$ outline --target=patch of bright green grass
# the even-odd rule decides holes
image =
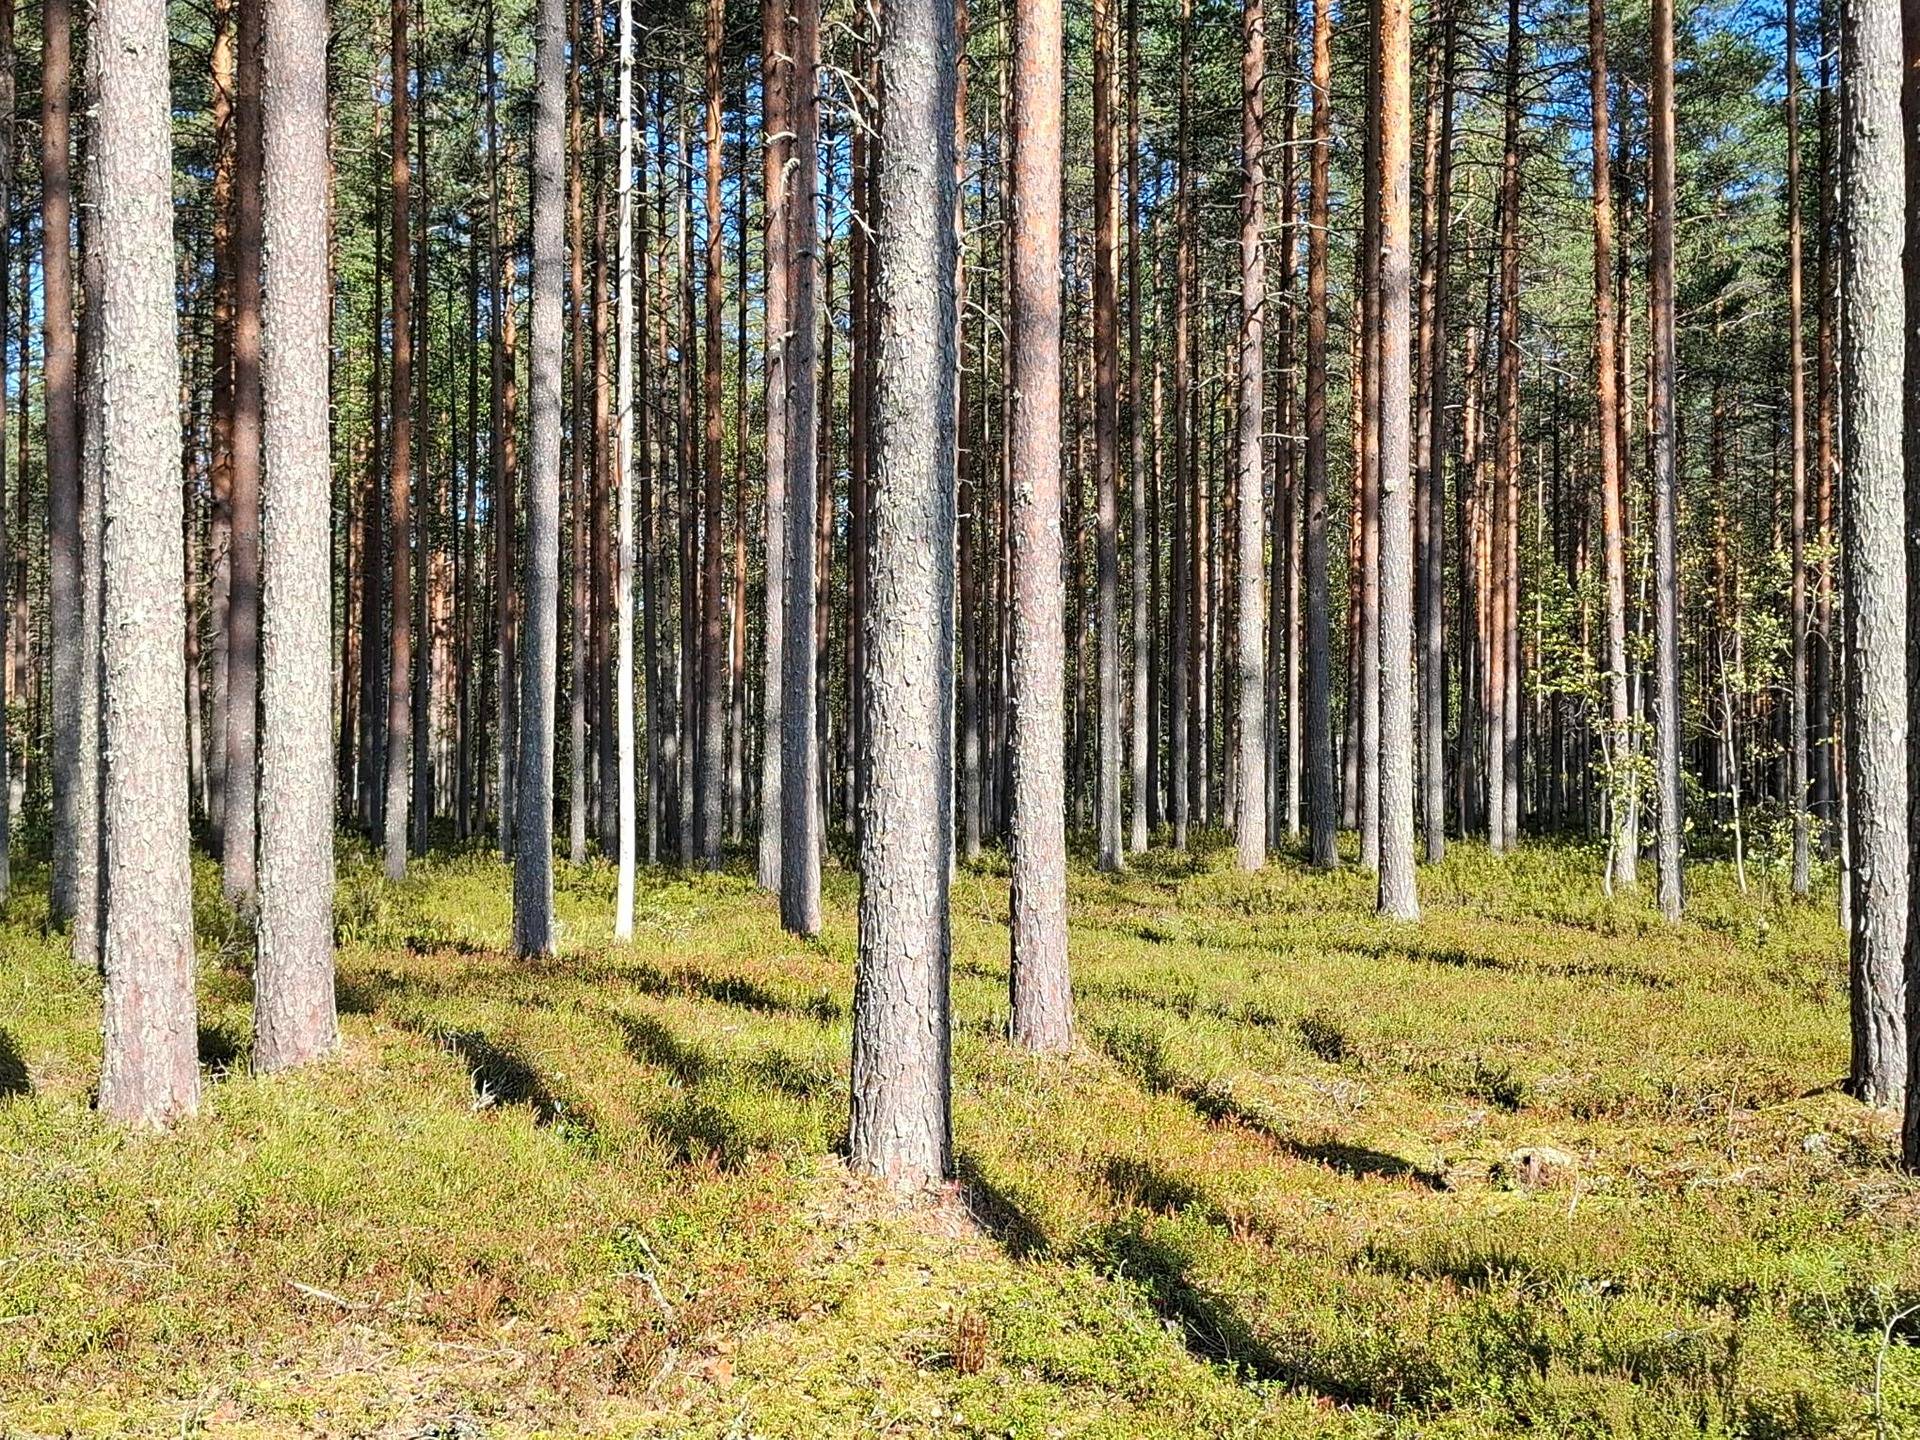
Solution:
[[[1142,857],[1122,876],[1072,873],[1072,946],[1081,1046],[1041,1061],[1006,1046],[1005,858],[991,855],[955,885],[955,1129],[963,1185],[935,1203],[903,1204],[847,1176],[835,1153],[845,1131],[855,887],[830,868],[824,936],[795,942],[744,873],[643,875],[634,941],[612,943],[610,870],[560,868],[561,956],[531,965],[509,955],[509,872],[484,852],[431,857],[392,887],[360,849],[344,848],[338,914],[344,1053],[307,1073],[265,1081],[248,1075],[248,948],[208,866],[197,871],[205,1110],[164,1139],[118,1133],[92,1114],[99,982],[69,965],[29,872],[0,920],[0,1433],[291,1435],[1667,1436],[1842,1437],[1920,1434],[1920,1320],[1888,1321],[1920,1296],[1920,1188],[1894,1170],[1891,1123],[1845,1100],[1844,949],[1829,912],[1697,867],[1686,925],[1665,927],[1637,895],[1604,896],[1594,851],[1539,846],[1499,859],[1466,845],[1420,877],[1427,918],[1415,928],[1375,920],[1369,877],[1278,861],[1259,877],[1237,875],[1214,848]]]

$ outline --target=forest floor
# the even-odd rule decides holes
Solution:
[[[1082,1044],[1066,1059],[1029,1059],[1004,1044],[1007,882],[992,856],[955,887],[955,1130],[962,1182],[936,1203],[904,1204],[849,1176],[835,1153],[844,1133],[854,919],[852,877],[830,866],[824,937],[795,943],[746,875],[643,874],[636,940],[610,942],[611,870],[561,867],[562,955],[534,966],[510,958],[508,871],[484,854],[437,856],[389,888],[363,853],[343,853],[339,915],[344,1054],[306,1074],[263,1081],[247,1075],[247,957],[209,865],[199,871],[204,1113],[165,1139],[119,1133],[93,1114],[99,991],[42,932],[43,892],[29,872],[0,924],[0,1192],[0,1435],[1399,1436],[1920,1436],[1920,1315],[1896,1316],[1920,1300],[1920,1187],[1894,1170],[1893,1126],[1838,1093],[1847,1055],[1844,946],[1827,902],[1796,907],[1711,865],[1695,869],[1688,922],[1669,929],[1637,898],[1604,898],[1593,850],[1532,846],[1502,861],[1466,845],[1420,879],[1427,918],[1415,929],[1376,921],[1366,876],[1313,874],[1289,859],[1242,878],[1225,852],[1147,856],[1118,878],[1074,867],[1071,946]]]

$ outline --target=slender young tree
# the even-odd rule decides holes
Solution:
[[[391,450],[387,545],[390,561],[389,637],[385,755],[384,843],[385,871],[390,881],[404,878],[408,856],[411,779],[412,704],[410,491],[412,452],[413,356],[414,312],[409,221],[410,205],[408,0],[393,0],[391,11],[391,205],[392,355],[389,442]]]
[[[199,1089],[184,714],[184,610],[179,538],[182,520],[179,432],[169,48],[165,0],[99,0],[88,50],[95,130],[91,161],[96,209],[89,235],[100,256],[102,332],[113,337],[114,364],[100,366],[104,539],[102,559],[106,875],[104,1043],[98,1105],[103,1113],[122,1122],[160,1128],[196,1110]]]
[[[1013,305],[1009,333],[1012,403],[1010,442],[1012,571],[1014,591],[1012,653],[1012,815],[1011,1026],[1014,1043],[1036,1051],[1060,1051],[1072,1043],[1073,1019],[1067,950],[1063,713],[1064,601],[1061,564],[1060,283],[1062,24],[1060,0],[1013,0],[1012,161],[1014,228],[1009,237]]]
[[[1412,294],[1410,192],[1411,148],[1411,0],[1379,0],[1381,165],[1382,169],[1379,397],[1381,722],[1379,913],[1398,920],[1418,920],[1415,860],[1412,615],[1414,526],[1409,423],[1412,398],[1410,332]]]
[[[954,93],[957,52],[954,0],[891,0],[881,12],[880,83],[886,97],[878,145],[878,362],[866,693],[869,778],[859,825],[862,881],[855,1000],[849,1152],[852,1167],[906,1186],[934,1183],[952,1172],[949,979],[951,939],[948,894],[952,844],[953,560],[956,542],[956,278]]]
[[[329,187],[326,0],[264,0],[262,135],[266,249],[264,282],[263,437],[267,483],[262,498],[263,589],[259,817],[259,915],[253,1064],[269,1072],[297,1066],[332,1050],[337,1043],[333,955],[334,798],[330,744],[331,465],[328,398],[330,285],[328,271]]]
[[[532,299],[530,333],[530,459],[526,500],[525,629],[522,637],[519,760],[517,769],[514,886],[515,949],[523,956],[547,955],[554,950],[552,805],[558,637],[559,510],[562,353],[563,197],[566,20],[562,0],[539,0],[535,17],[535,85],[532,142]]]
[[[1680,760],[1681,679],[1679,632],[1675,407],[1674,259],[1675,153],[1673,0],[1653,0],[1650,169],[1651,424],[1655,637],[1655,781],[1659,907],[1668,920],[1677,920],[1682,910]],[[1897,150],[1897,122],[1889,132]]]
[[[819,475],[816,430],[819,371],[814,273],[818,242],[817,214],[820,22],[819,0],[793,0],[787,103],[794,161],[787,200],[784,257],[787,265],[788,323],[784,358],[787,483],[785,505],[781,714],[781,906],[783,927],[800,935],[817,935],[821,923],[820,874],[823,839],[817,709],[816,566],[815,518]]]
[[[74,616],[80,612],[81,562],[77,355],[72,258],[71,103],[71,0],[45,0],[42,11],[41,97],[42,321],[42,370],[49,571],[48,606],[54,616]],[[69,624],[50,625],[51,769],[53,813],[50,912],[55,924],[67,923],[74,916],[79,814],[76,798],[81,735],[80,716],[83,664],[80,627]]]
[[[636,261],[633,240],[635,201],[633,179],[635,157],[633,73],[634,63],[633,0],[615,0],[618,15],[619,81],[616,344],[618,356],[616,460],[618,555],[615,606],[617,634],[616,703],[618,842],[614,938],[630,939],[633,931],[637,853],[637,821],[633,607],[635,556],[633,473],[634,411],[635,288],[645,286],[644,251]]]
[[[1266,273],[1262,229],[1265,219],[1265,116],[1266,26],[1263,0],[1243,0],[1240,250],[1241,302],[1237,426],[1237,659],[1236,765],[1237,785],[1236,846],[1239,868],[1250,872],[1263,868],[1267,844],[1265,610],[1264,458]]]
[[[1841,413],[1842,552],[1846,624],[1845,804],[1850,842],[1846,879],[1852,890],[1850,941],[1852,1047],[1849,1089],[1875,1107],[1899,1104],[1908,1077],[1903,967],[1908,918],[1907,589],[1903,526],[1907,477],[1903,465],[1904,373],[1920,345],[1907,327],[1903,256],[1912,185],[1903,138],[1902,87],[1906,60],[1899,9],[1849,0],[1842,9],[1842,106]]]
[[[1305,525],[1306,655],[1306,721],[1310,851],[1313,864],[1325,868],[1337,865],[1336,832],[1337,808],[1331,714],[1331,606],[1328,543],[1327,401],[1326,396],[1328,305],[1328,235],[1331,152],[1331,0],[1313,0],[1312,77],[1313,98],[1308,237],[1308,323],[1306,357],[1306,446],[1307,511]]]
[[[1595,424],[1602,494],[1602,516],[1607,615],[1609,792],[1610,828],[1609,882],[1622,889],[1637,884],[1637,793],[1631,761],[1635,746],[1628,685],[1626,518],[1619,433],[1620,407],[1613,287],[1611,161],[1605,16],[1605,0],[1589,0],[1589,26],[1593,216],[1595,352]]]

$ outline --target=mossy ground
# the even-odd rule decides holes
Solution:
[[[508,956],[508,872],[481,853],[435,857],[389,888],[362,854],[344,853],[339,915],[344,1054],[306,1075],[249,1077],[247,956],[209,868],[200,872],[205,1110],[165,1139],[119,1133],[92,1113],[99,987],[67,964],[29,873],[0,924],[0,1234],[0,1434],[1322,1436],[1920,1436],[1920,1315],[1888,1323],[1920,1298],[1920,1188],[1894,1170],[1891,1125],[1837,1092],[1846,1059],[1845,952],[1828,903],[1798,906],[1697,869],[1687,924],[1664,927],[1638,898],[1601,896],[1592,851],[1541,846],[1498,860],[1469,845],[1421,877],[1427,918],[1415,929],[1375,921],[1365,876],[1314,874],[1283,858],[1258,878],[1235,875],[1224,853],[1147,857],[1113,879],[1075,868],[1071,901],[1081,1048],[1058,1061],[1018,1056],[1005,1045],[1005,866],[962,873],[955,886],[956,1134],[963,1185],[937,1202],[905,1206],[848,1177],[841,1164],[854,929],[852,878],[830,869],[824,937],[797,944],[744,875],[644,874],[635,942],[610,943],[611,871],[561,868],[562,955],[534,966]],[[1544,1145],[1572,1160],[1534,1176],[1513,1152]]]

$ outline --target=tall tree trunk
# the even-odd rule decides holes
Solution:
[[[1410,367],[1411,250],[1410,195],[1411,141],[1411,0],[1380,0],[1381,257],[1379,394],[1381,715],[1380,720],[1380,830],[1379,913],[1397,920],[1415,920],[1419,916],[1414,859],[1412,606],[1414,575],[1414,526],[1409,425],[1412,391]]]
[[[80,496],[76,337],[71,240],[72,196],[70,148],[72,0],[47,0],[42,9],[41,134],[43,391],[50,614],[67,617],[79,614],[81,577]],[[81,740],[79,710],[83,677],[80,629],[65,623],[50,626],[52,714],[51,739],[53,822],[50,911],[56,925],[70,920],[74,913],[78,815],[75,794]]]
[[[1613,306],[1611,160],[1604,0],[1589,0],[1589,24],[1594,261],[1596,439],[1601,476],[1608,640],[1608,790],[1611,821],[1610,884],[1627,889],[1637,884],[1637,846],[1632,819],[1639,804],[1632,760],[1635,742],[1628,691],[1626,519],[1619,428],[1620,415],[1616,319]]]
[[[393,0],[391,14],[392,353],[390,418],[391,452],[387,546],[390,562],[390,587],[384,827],[385,871],[390,881],[404,878],[408,854],[408,810],[411,788],[411,618],[410,489],[413,381],[413,303],[409,229],[408,0]]]
[[[1428,42],[1438,52],[1428,69],[1424,215],[1426,246],[1421,282],[1421,348],[1417,428],[1419,509],[1421,734],[1422,816],[1426,861],[1437,864],[1445,855],[1447,791],[1445,730],[1447,701],[1444,598],[1448,424],[1448,279],[1451,249],[1456,33],[1455,6],[1447,0],[1435,18],[1436,32]]]
[[[1173,532],[1169,567],[1174,602],[1170,618],[1171,680],[1170,711],[1170,806],[1175,850],[1186,849],[1195,768],[1191,725],[1193,664],[1191,614],[1198,600],[1190,588],[1190,549],[1200,541],[1191,532],[1188,498],[1193,476],[1189,430],[1192,380],[1190,335],[1194,261],[1191,210],[1190,148],[1192,0],[1182,0],[1180,14],[1180,62],[1175,190],[1175,281],[1173,339],[1174,394],[1172,434],[1173,456],[1172,496]]]
[[[765,366],[763,655],[760,763],[760,822],[757,852],[757,878],[763,889],[778,889],[781,884],[783,685],[782,648],[786,627],[784,602],[787,456],[785,402],[788,385],[783,369],[789,344],[788,285],[792,266],[786,252],[789,188],[791,63],[786,59],[788,0],[762,0],[762,98],[765,290],[763,300]]]
[[[514,513],[513,484],[514,415],[517,384],[512,349],[513,322],[509,256],[512,246],[512,225],[502,201],[501,160],[497,116],[498,81],[495,72],[495,0],[489,0],[486,16],[490,279],[490,502],[494,527],[493,581],[495,612],[495,696],[497,844],[503,858],[513,857],[514,791],[518,688],[514,639],[513,568]]]
[[[783,364],[787,483],[785,508],[781,714],[781,913],[785,929],[806,936],[817,934],[821,923],[820,880],[822,837],[816,660],[816,517],[819,477],[816,437],[818,364],[814,268],[818,258],[817,216],[820,20],[819,0],[793,0],[790,75],[786,96],[794,156],[792,188],[782,206],[786,216],[784,255],[788,270],[788,330]]]
[[[418,197],[414,210],[415,271],[413,285],[415,416],[422,430],[417,450],[419,502],[412,520],[412,675],[409,697],[411,733],[407,843],[414,853],[424,853],[434,802],[434,756],[431,721],[433,659],[436,651],[437,593],[433,546],[435,495],[432,473],[433,446],[438,433],[433,413],[430,359],[432,308],[429,232],[430,204],[427,140],[429,132],[425,45],[428,16],[423,3],[411,18],[421,41],[421,59],[413,69],[417,112],[414,123]],[[399,542],[404,549],[409,540],[403,532]]]
[[[728,618],[729,635],[726,791],[727,837],[736,843],[743,839],[748,798],[746,784],[747,743],[746,738],[748,639],[748,522],[749,508],[747,472],[748,268],[748,127],[745,115],[746,77],[743,72],[738,130],[736,199],[734,221],[736,269],[734,347],[734,406],[735,410],[731,590]]]
[[[526,507],[525,630],[521,660],[520,757],[517,769],[514,883],[514,942],[522,957],[549,954],[554,950],[552,802],[558,610],[560,451],[562,359],[563,195],[566,21],[561,0],[538,0],[535,36],[536,60],[533,129],[533,230],[530,359],[530,462]]]
[[[1357,821],[1361,867],[1377,871],[1380,855],[1380,465],[1380,249],[1381,243],[1380,16],[1383,0],[1368,0],[1368,51],[1366,133],[1363,148],[1361,245],[1356,255],[1359,295],[1359,407],[1356,429],[1358,512],[1357,628],[1353,635],[1357,656],[1357,723],[1349,726],[1356,739]]]
[[[1920,339],[1905,318],[1920,302],[1920,255],[1905,243],[1906,217],[1920,212],[1920,176],[1907,167],[1920,159],[1911,127],[1920,116],[1920,90],[1912,68],[1913,40],[1903,46],[1901,10],[1849,0],[1842,9],[1843,200],[1841,213],[1843,574],[1846,621],[1845,799],[1850,843],[1846,880],[1852,888],[1850,943],[1852,1043],[1849,1089],[1876,1107],[1899,1104],[1907,1077],[1903,971],[1909,903],[1908,764],[1908,582],[1902,527],[1906,494],[1920,482],[1920,400],[1902,380],[1920,366]]]
[[[1117,47],[1115,0],[1096,0],[1094,14],[1093,139],[1094,157],[1095,245],[1093,285],[1094,415],[1097,502],[1098,670],[1097,827],[1100,869],[1112,871],[1122,867],[1121,802],[1121,665],[1118,605],[1119,340],[1118,335],[1119,247],[1119,194],[1116,151]]]
[[[616,0],[618,21],[619,99],[616,252],[617,428],[614,475],[617,486],[616,671],[615,678],[618,828],[614,934],[617,941],[632,938],[638,845],[635,747],[633,599],[635,560],[634,500],[635,350],[635,287],[645,288],[644,245],[637,260],[632,236],[635,221],[634,168],[634,0]]]
[[[949,978],[951,941],[948,894],[951,854],[955,456],[956,280],[954,87],[957,64],[954,0],[892,0],[881,13],[880,82],[887,98],[879,148],[877,229],[883,262],[878,266],[877,452],[866,696],[871,787],[860,807],[861,876],[849,1155],[852,1167],[904,1186],[936,1182],[952,1172]]]
[[[1071,1045],[1073,1017],[1067,950],[1063,737],[1064,599],[1061,582],[1060,269],[1062,22],[1059,0],[1013,0],[1012,176],[1015,228],[1008,237],[1013,306],[1009,334],[1012,397],[1010,472],[1017,477],[1010,520],[1013,586],[1012,717],[1013,796],[1010,1000],[1012,1039],[1023,1048],[1051,1052]]]
[[[98,1103],[103,1113],[126,1123],[163,1127],[198,1106],[198,1070],[184,716],[182,710],[184,618],[179,545],[182,512],[178,441],[179,358],[175,336],[172,162],[167,16],[163,0],[99,0],[89,49],[95,127],[92,161],[96,212],[90,234],[100,253],[102,333],[114,336],[114,365],[101,367],[102,409],[105,755],[121,759],[105,767],[106,881],[104,1048]]]
[[[266,230],[273,242],[265,257],[262,434],[268,483],[263,496],[262,688],[258,954],[255,969],[255,1068],[268,1072],[293,1067],[332,1050],[337,1043],[333,943],[333,802],[329,757],[331,468],[328,393],[330,292],[327,237],[330,231],[327,68],[328,20],[326,0],[265,0],[261,128]]]
[[[1331,0],[1313,0],[1312,78],[1313,100],[1308,237],[1308,320],[1306,366],[1306,443],[1307,510],[1305,524],[1306,654],[1306,724],[1310,851],[1314,865],[1327,868],[1337,865],[1336,833],[1337,807],[1331,714],[1331,604],[1328,545],[1328,490],[1326,412],[1329,187],[1331,158]]]
[[[704,174],[706,207],[704,380],[705,420],[704,526],[701,631],[701,706],[696,768],[700,797],[698,857],[703,866],[719,866],[723,833],[725,711],[727,697],[725,599],[722,564],[724,496],[722,311],[723,307],[724,235],[722,204],[723,148],[721,54],[724,37],[724,0],[708,0],[705,34],[706,121]]]
[[[1150,660],[1152,616],[1149,607],[1150,548],[1158,543],[1148,523],[1147,472],[1142,384],[1142,313],[1146,300],[1141,281],[1139,66],[1138,0],[1128,0],[1126,18],[1126,159],[1124,175],[1127,236],[1127,287],[1128,369],[1126,378],[1131,552],[1130,632],[1132,657],[1129,746],[1130,802],[1127,849],[1143,853],[1149,842],[1149,800],[1152,784]]]
[[[586,281],[587,236],[585,232],[581,79],[585,30],[590,23],[589,0],[569,5],[567,166],[571,314],[568,382],[562,417],[568,475],[569,531],[569,702],[568,855],[576,866],[586,860],[589,766],[587,708],[591,616],[588,544],[590,424],[584,423],[588,410],[587,342],[592,320]]]
[[[1499,333],[1493,487],[1489,516],[1490,570],[1488,658],[1487,815],[1490,848],[1501,854],[1518,840],[1509,818],[1517,813],[1518,772],[1515,657],[1517,636],[1510,636],[1517,610],[1517,521],[1521,450],[1520,421],[1520,76],[1522,37],[1519,0],[1509,0],[1505,67],[1504,140],[1501,177],[1498,262]]]
[[[261,81],[262,5],[238,5],[233,262],[234,287],[232,460],[228,630],[223,890],[229,901],[250,906],[255,896],[257,851],[259,647],[260,643],[262,407],[262,144]]]
[[[1676,363],[1674,299],[1674,49],[1672,0],[1654,0],[1652,12],[1651,161],[1651,414],[1655,638],[1655,777],[1659,908],[1670,921],[1680,916],[1683,900],[1681,857],[1679,600],[1674,372]],[[1897,121],[1890,126],[1889,135],[1897,135]],[[1904,927],[1904,912],[1895,931]]]
[[[1808,584],[1806,554],[1808,494],[1803,307],[1803,238],[1800,193],[1800,96],[1799,35],[1795,0],[1786,0],[1786,178],[1788,222],[1788,340],[1791,494],[1790,711],[1787,742],[1788,796],[1792,830],[1791,883],[1794,896],[1806,897],[1810,885],[1811,855],[1808,798]]]
[[[1265,118],[1266,24],[1263,0],[1243,0],[1240,240],[1241,314],[1240,318],[1237,430],[1237,576],[1236,843],[1238,864],[1244,872],[1263,868],[1267,846],[1265,592],[1264,479],[1266,261],[1261,233],[1265,220]]]

